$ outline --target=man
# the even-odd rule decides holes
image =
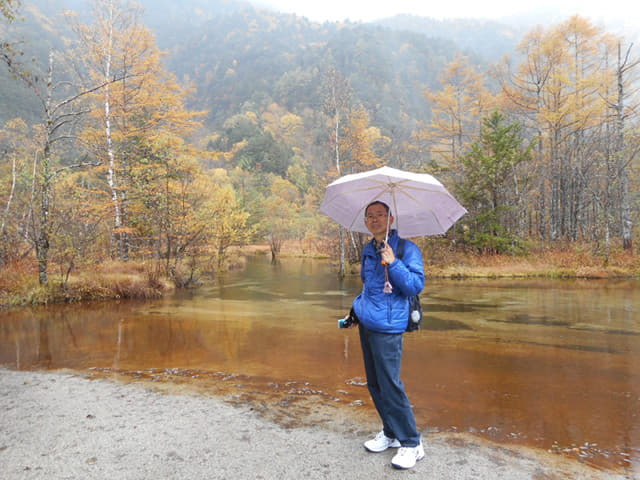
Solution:
[[[420,293],[424,286],[424,271],[421,252],[415,243],[406,240],[402,260],[395,257],[399,238],[395,230],[389,231],[394,219],[386,203],[375,201],[365,208],[365,223],[374,238],[364,247],[361,276],[364,284],[362,293],[353,301],[353,311],[359,322],[359,331],[369,392],[382,421],[383,430],[363,445],[368,451],[378,453],[393,447],[400,447],[392,461],[392,466],[402,469],[412,468],[416,462],[424,457],[424,451],[411,406],[400,378],[403,338],[407,325],[409,312],[408,297]]]

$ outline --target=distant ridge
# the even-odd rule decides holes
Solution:
[[[440,20],[407,14],[400,14],[395,16],[380,20],[372,23],[395,30],[406,31],[422,34],[431,38],[441,38],[449,40],[458,45],[462,50],[474,52],[478,55],[492,61],[497,60],[505,54],[513,51],[525,31],[525,28],[485,19],[448,19]]]

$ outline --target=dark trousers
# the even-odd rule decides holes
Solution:
[[[383,423],[384,432],[387,437],[398,439],[403,447],[416,447],[420,441],[420,436],[416,427],[415,417],[400,377],[402,357],[403,334],[390,334],[374,332],[365,328],[361,323],[359,329],[368,387],[372,399]]]

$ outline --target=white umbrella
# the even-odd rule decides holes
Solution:
[[[355,232],[370,233],[365,225],[364,210],[371,202],[381,201],[388,205],[395,220],[394,225],[401,237],[408,238],[429,235],[443,234],[461,217],[467,212],[436,178],[428,174],[411,173],[385,166],[371,171],[343,176],[333,182],[327,187],[320,211],[327,215],[349,230]]]

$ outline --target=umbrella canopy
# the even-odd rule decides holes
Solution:
[[[327,187],[320,211],[330,217],[349,230],[356,232],[370,233],[365,225],[364,210],[371,202],[382,201],[388,205],[395,220],[394,225],[400,236],[406,238],[445,233],[455,222],[467,212],[436,178],[428,174],[419,174],[404,171],[385,166],[371,171],[343,176],[333,182]]]

